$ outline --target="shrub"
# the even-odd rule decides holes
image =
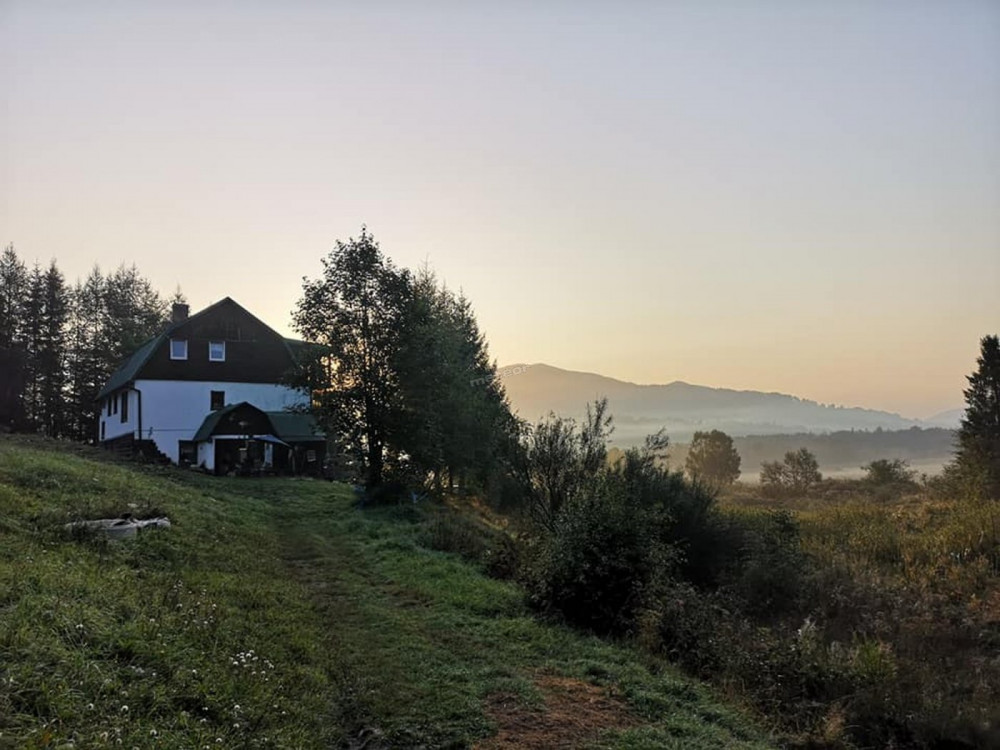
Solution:
[[[484,561],[490,541],[486,535],[486,531],[482,526],[454,511],[443,509],[430,522],[425,533],[425,544],[432,549],[459,554],[466,561],[478,563]]]
[[[614,494],[596,494],[568,506],[560,516],[554,532],[541,544],[528,576],[528,586],[534,603],[541,608],[558,612],[569,622],[600,633],[623,632],[631,629],[638,611],[650,593],[658,575],[673,566],[677,552],[660,540],[657,527],[664,520],[635,503]]]
[[[741,608],[753,617],[771,619],[799,609],[808,598],[808,590],[810,562],[802,550],[798,525],[791,513],[782,510],[761,514],[746,514],[740,518],[734,535],[740,539],[739,558],[730,588],[741,604]]]
[[[910,469],[907,461],[900,459],[877,459],[860,468],[866,473],[865,480],[872,485],[881,486],[895,484],[915,485],[914,479],[917,472]]]

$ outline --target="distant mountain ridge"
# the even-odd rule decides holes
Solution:
[[[955,412],[937,414],[933,422],[906,418],[894,413],[864,408],[826,405],[787,394],[698,386],[679,381],[661,385],[640,385],[592,373],[570,371],[540,363],[510,365],[498,369],[514,411],[532,423],[550,411],[579,419],[584,415],[587,403],[606,395],[616,426],[613,443],[621,445],[634,443],[663,426],[673,440],[686,441],[698,430],[720,429],[734,436],[832,432],[843,430],[897,430],[913,428],[951,427]]]

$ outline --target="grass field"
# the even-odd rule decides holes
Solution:
[[[490,579],[456,556],[429,549],[429,530],[441,508],[421,505],[359,510],[347,488],[329,483],[287,479],[249,480],[212,478],[180,471],[117,464],[95,451],[53,443],[0,438],[0,748],[137,747],[141,748],[528,747],[736,748],[769,746],[766,733],[671,667],[630,647],[584,636],[531,616],[516,585]],[[126,514],[169,516],[174,526],[119,543],[63,530],[66,521]]]

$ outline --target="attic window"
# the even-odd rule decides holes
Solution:
[[[187,340],[170,339],[170,358],[173,360],[188,360],[188,344]]]
[[[209,341],[209,361],[216,362],[224,362],[226,352],[225,341]]]

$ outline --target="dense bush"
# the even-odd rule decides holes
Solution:
[[[654,588],[657,577],[670,570],[676,558],[676,550],[662,540],[662,530],[668,519],[657,510],[646,508],[614,492],[597,494],[572,504],[560,516],[553,534],[540,545],[537,556],[529,572],[529,586],[534,602],[541,608],[558,612],[570,622],[600,632],[623,632],[630,629],[639,608]]]
[[[548,462],[553,452],[545,451],[546,463],[529,471],[529,476],[560,476],[559,487],[574,487],[570,493],[535,526],[536,544],[523,578],[537,607],[561,614],[568,622],[601,632],[636,632],[640,612],[660,607],[659,601],[683,585],[703,593],[724,589],[731,605],[753,615],[774,616],[800,606],[807,565],[799,545],[798,528],[789,513],[745,515],[720,514],[712,491],[666,468],[661,460],[668,441],[660,434],[649,437],[643,447],[626,450],[614,464],[600,468],[587,463],[584,449],[602,451],[576,435],[573,425],[560,420],[556,431],[551,420],[538,428],[547,435],[559,434],[560,453],[568,455],[573,471],[554,471]]]

